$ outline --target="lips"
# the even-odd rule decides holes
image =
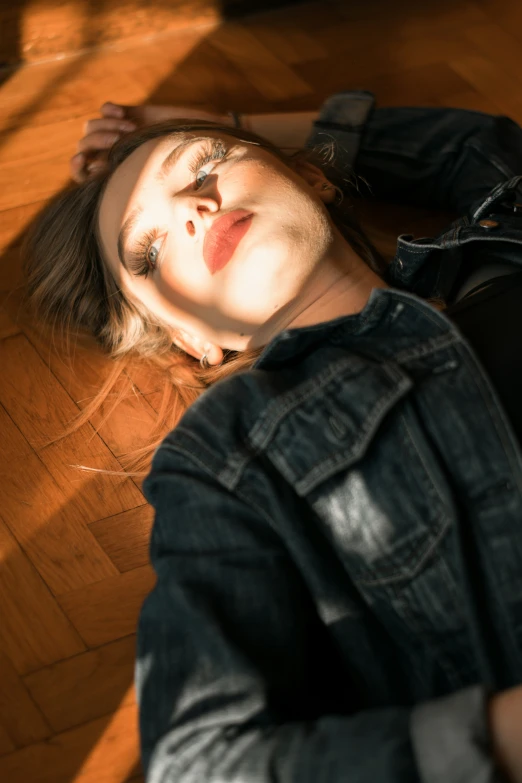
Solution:
[[[203,254],[204,260],[209,270],[212,275],[221,270],[231,259],[240,241],[250,227],[253,215],[246,210],[240,209],[231,212],[215,220],[206,234],[203,246]]]

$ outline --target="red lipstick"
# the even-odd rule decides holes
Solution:
[[[209,270],[212,275],[221,270],[231,259],[240,241],[250,227],[253,215],[245,210],[239,209],[228,213],[214,221],[206,234],[203,245],[203,254],[204,260]]]

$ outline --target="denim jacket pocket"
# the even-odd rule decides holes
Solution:
[[[340,471],[326,484],[321,485],[311,500],[314,507],[326,524],[353,580],[362,587],[399,584],[414,578],[434,555],[450,524],[451,499],[445,487],[444,478],[427,446],[423,442],[413,406],[405,402],[392,412],[382,424],[379,435],[368,447],[365,454],[347,470]]]
[[[343,469],[315,489],[308,499],[324,526],[324,530],[349,579],[385,629],[395,638],[404,640],[402,653],[410,662],[410,674],[407,680],[415,698],[425,698],[434,688],[439,695],[470,684],[480,675],[469,629],[461,573],[456,510],[451,489],[423,431],[412,398],[406,398],[393,409],[382,423],[378,434],[358,461]]]
[[[414,382],[401,367],[393,362],[377,363],[351,356],[337,364],[336,369],[324,383],[319,376],[313,392],[284,417],[267,448],[267,456],[299,495],[310,504],[326,526],[336,549],[345,560],[353,580],[365,585],[405,581],[414,576],[440,540],[448,523],[448,512],[444,478],[422,434],[422,426],[413,402],[415,394]]]
[[[379,364],[352,355],[331,365],[328,373],[318,374],[310,393],[296,400],[297,404],[277,423],[277,429],[266,448],[267,456],[300,496],[306,496],[331,476],[346,470],[360,459],[374,439],[382,421],[412,387],[412,379],[395,363]],[[250,435],[251,445],[255,447],[261,439],[266,439],[266,431],[274,428],[270,421],[261,421],[256,433]]]
[[[444,477],[423,435],[422,426],[414,406],[414,381],[397,365],[391,362],[376,365],[350,357],[344,372],[339,370],[326,386],[318,385],[316,394],[304,401],[281,422],[277,433],[267,449],[267,455],[299,495],[311,505],[326,527],[336,551],[340,553],[353,580],[362,586],[399,583],[413,578],[433,554],[443,537],[449,523],[451,502]]]

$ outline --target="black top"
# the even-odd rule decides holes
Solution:
[[[495,388],[520,444],[522,444],[522,368],[521,355],[522,317],[522,271],[512,274],[494,278],[472,290],[458,303],[449,307],[445,313],[459,328],[471,345],[489,376]]]

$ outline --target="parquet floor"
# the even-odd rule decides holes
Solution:
[[[506,114],[522,123],[522,4],[517,0],[345,0],[323,0],[219,26],[205,26],[157,37],[130,48],[114,46],[77,57],[29,66],[9,75],[0,89],[0,504],[0,780],[10,783],[121,783],[140,779],[135,697],[132,684],[136,618],[143,599],[154,582],[147,560],[147,543],[152,519],[136,479],[78,471],[77,464],[119,471],[121,454],[144,443],[152,426],[157,399],[154,380],[136,368],[134,393],[67,438],[51,443],[93,394],[108,368],[108,361],[92,346],[82,345],[66,360],[52,340],[20,312],[21,277],[18,251],[27,221],[67,180],[67,163],[84,122],[106,98],[125,103],[155,100],[251,111],[314,109],[333,90],[362,87],[374,90],[381,105],[449,105]],[[389,207],[379,222],[369,218],[372,235],[390,253],[398,231],[428,231],[441,217]]]

